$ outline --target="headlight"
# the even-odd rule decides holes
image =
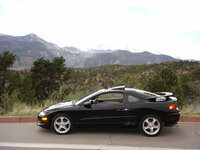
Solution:
[[[39,117],[41,117],[45,116],[45,115],[44,111],[43,111],[39,113]]]

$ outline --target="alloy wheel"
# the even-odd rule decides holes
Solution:
[[[64,134],[68,132],[69,132],[69,131],[71,127],[71,123],[69,119],[70,118],[68,118],[65,116],[58,116],[54,121],[54,128],[56,132],[60,134]]]
[[[161,124],[159,120],[157,118],[153,117],[148,117],[145,119],[144,120],[142,124],[142,128],[144,132],[148,135],[152,136],[157,134],[160,130],[161,128]]]

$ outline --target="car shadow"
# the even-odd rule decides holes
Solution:
[[[116,127],[82,127],[80,128],[81,127],[77,128],[72,132],[75,133],[83,134],[87,133],[94,134],[99,134],[97,133],[102,134],[102,133],[105,134],[111,134],[109,133],[116,134],[140,134],[140,132],[136,129],[138,128],[126,127],[122,128]]]
[[[125,127],[119,128],[121,127],[76,127],[73,131],[69,133],[70,135],[83,134],[108,134],[127,135],[133,135],[137,136],[139,135],[144,136],[141,131],[140,132],[137,128],[129,127]],[[166,137],[177,136],[177,132],[179,132],[176,127],[164,127],[158,137]],[[48,129],[42,128],[41,128],[37,131],[45,135],[59,135],[54,132]],[[147,135],[146,137],[148,137]]]

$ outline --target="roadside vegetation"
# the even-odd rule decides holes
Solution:
[[[14,54],[7,51],[0,55],[0,115],[13,116],[34,116],[42,109],[50,105],[60,102],[68,101],[81,98],[99,89],[104,88],[121,85],[142,89],[154,92],[163,91],[168,91],[173,93],[178,99],[179,108],[181,108],[182,114],[200,114],[200,62],[184,61],[146,65],[131,65],[127,66],[121,65],[109,65],[97,68],[81,69],[71,69],[64,66],[65,59],[62,57],[57,57],[52,60],[41,58],[35,61],[31,69],[18,71],[12,70],[11,68],[16,58]]]

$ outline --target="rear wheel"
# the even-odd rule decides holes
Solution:
[[[51,129],[53,129],[56,133],[61,134],[65,134],[69,133],[72,129],[73,126],[71,118],[67,115],[63,114],[59,114],[57,115],[53,118],[53,120],[51,125]]]
[[[162,128],[162,122],[160,118],[158,116],[154,115],[148,115],[144,117],[141,120],[140,125],[140,129],[145,135],[150,136],[155,136],[159,134],[161,132]]]

